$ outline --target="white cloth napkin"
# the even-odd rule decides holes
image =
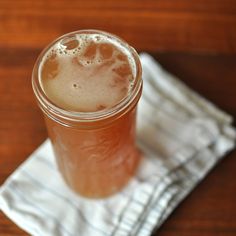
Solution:
[[[143,236],[150,235],[153,230],[158,228],[180,202],[224,155],[235,147],[235,131],[231,126],[232,118],[209,102],[188,88],[176,78],[162,69],[148,54],[142,54],[141,58],[143,69],[144,88],[138,111],[138,144],[143,151],[145,156],[141,164],[137,175],[122,192],[106,199],[96,200],[89,200],[76,195],[70,191],[64,183],[56,167],[50,142],[46,141],[12,174],[0,188],[0,209],[19,226],[32,235],[43,236]]]

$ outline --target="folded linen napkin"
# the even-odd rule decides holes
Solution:
[[[67,188],[58,172],[54,159],[50,142],[47,140],[12,174],[0,188],[0,209],[20,227],[32,235],[43,236],[143,236],[150,235],[153,230],[158,228],[180,202],[224,155],[234,148],[236,135],[235,130],[231,126],[232,118],[209,102],[191,90],[172,75],[163,70],[148,54],[142,54],[141,59],[143,70],[144,87],[138,110],[137,135],[137,141],[145,156],[142,161],[138,173],[122,191],[106,199],[92,200],[77,196]]]

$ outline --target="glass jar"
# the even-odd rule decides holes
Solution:
[[[43,112],[48,132],[49,137],[52,143],[54,154],[60,171],[65,181],[71,189],[83,196],[94,198],[99,198],[108,196],[115,193],[125,186],[136,171],[140,160],[140,154],[135,142],[135,125],[137,104],[142,92],[141,65],[138,55],[135,50],[122,40],[116,36],[102,31],[92,30],[81,30],[64,35],[53,42],[46,48],[42,52],[37,60],[33,70],[32,81],[33,90],[39,106]],[[76,34],[83,34],[89,34],[94,33],[108,36],[110,39],[115,40],[128,50],[134,62],[134,82],[132,88],[126,97],[117,104],[108,109],[94,112],[77,112],[64,109],[56,105],[47,96],[44,91],[40,82],[39,68],[46,53],[55,43],[65,39],[73,39]]]

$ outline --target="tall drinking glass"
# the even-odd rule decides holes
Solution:
[[[83,196],[94,198],[106,197],[118,191],[127,184],[136,171],[140,160],[140,154],[135,143],[135,127],[136,107],[142,91],[141,67],[138,55],[134,49],[118,37],[102,31],[92,30],[81,30],[64,35],[53,42],[43,50],[35,64],[32,77],[32,84],[34,93],[39,106],[43,112],[48,132],[52,145],[58,167],[65,181],[71,189]]]

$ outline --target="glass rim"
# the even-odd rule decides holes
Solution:
[[[91,29],[85,29],[71,32],[63,35],[59,37],[46,46],[39,55],[35,63],[32,74],[32,85],[34,93],[39,104],[44,113],[53,117],[53,118],[66,120],[78,122],[86,122],[102,120],[106,118],[115,116],[119,114],[128,109],[135,99],[139,98],[140,91],[142,88],[142,69],[140,61],[139,56],[135,49],[129,45],[126,41],[115,35],[104,31]],[[134,83],[132,88],[128,95],[115,105],[110,108],[103,110],[99,111],[87,112],[81,112],[69,110],[64,109],[58,106],[49,99],[43,90],[40,84],[40,80],[39,69],[42,62],[43,58],[48,51],[58,42],[68,37],[72,37],[77,34],[83,34],[87,34],[91,33],[103,35],[110,38],[111,40],[115,40],[120,43],[122,47],[129,51],[131,56],[134,61],[135,67]]]

